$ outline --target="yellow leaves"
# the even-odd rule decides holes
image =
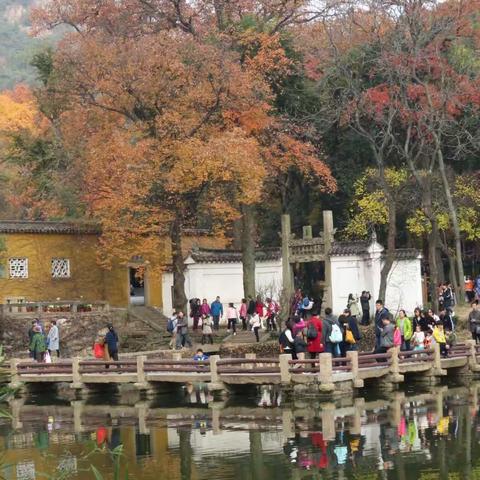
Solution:
[[[420,237],[431,232],[432,227],[430,221],[425,214],[423,210],[417,208],[412,215],[408,218],[406,222],[408,231],[414,235]]]
[[[355,213],[345,230],[346,235],[351,238],[360,237],[364,238],[368,236],[371,225],[384,225],[388,223],[388,208],[386,202],[385,196],[382,191],[377,190],[370,193],[365,193],[359,198],[355,200]]]

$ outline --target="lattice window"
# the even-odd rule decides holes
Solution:
[[[63,258],[53,258],[51,262],[51,270],[52,278],[70,278],[70,260]]]
[[[28,278],[28,258],[9,258],[9,278]]]

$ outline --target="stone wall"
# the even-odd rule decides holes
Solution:
[[[81,355],[90,354],[97,332],[103,328],[109,323],[113,324],[120,338],[120,346],[135,334],[151,340],[153,333],[147,326],[128,319],[126,310],[116,309],[109,312],[60,313],[43,314],[41,320],[45,325],[52,320],[57,320],[60,332],[60,344],[62,356],[67,357],[80,354]],[[28,357],[28,332],[35,315],[16,315],[7,313],[1,320],[1,329],[2,333],[1,342],[8,356],[20,357]]]

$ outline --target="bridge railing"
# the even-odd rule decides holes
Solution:
[[[152,359],[144,361],[144,372],[149,373],[196,373],[200,372],[205,373],[210,373],[210,360],[204,361],[196,361],[188,359],[171,360],[169,359]]]
[[[218,375],[227,374],[250,374],[254,373],[261,374],[280,374],[280,362],[279,358],[251,358],[220,359],[216,362]]]
[[[416,350],[404,351],[400,351],[398,355],[399,357],[399,363],[403,364],[408,363],[421,363],[432,362],[434,359],[434,348],[423,350],[414,351]]]
[[[0,305],[2,315],[9,314],[30,315],[34,314],[39,315],[57,313],[77,313],[97,311],[105,312],[110,310],[109,303],[105,301],[68,300],[56,301],[51,302],[47,301],[31,302],[24,302],[8,303]]]

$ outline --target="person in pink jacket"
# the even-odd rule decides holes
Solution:
[[[243,330],[247,330],[247,301],[244,297],[242,300],[239,312],[239,316],[242,322],[242,328]]]
[[[200,309],[202,317],[203,316],[210,316],[211,312],[211,310],[209,305],[207,301],[208,300],[204,298],[202,302],[201,309]]]

